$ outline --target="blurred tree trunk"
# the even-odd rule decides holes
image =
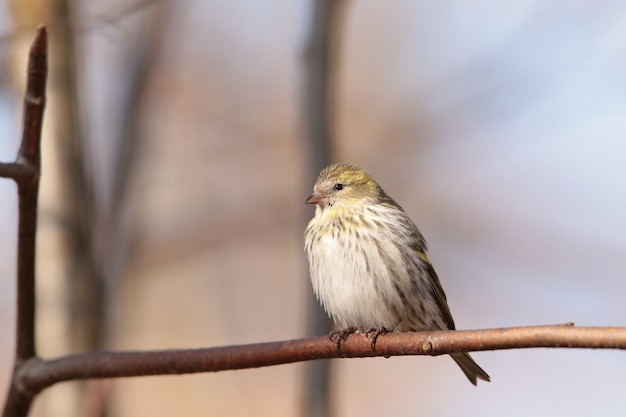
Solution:
[[[309,153],[311,163],[308,177],[311,182],[306,186],[311,187],[319,172],[334,159],[333,142],[335,141],[333,133],[334,97],[335,91],[334,84],[339,50],[342,20],[345,2],[337,0],[314,0],[311,7],[311,20],[305,53],[304,82],[304,120],[306,128],[305,134],[309,146],[305,148]],[[331,361],[316,361],[309,364],[305,384],[303,415],[310,417],[327,417],[335,414],[331,401]],[[318,335],[328,333],[332,328],[332,324],[318,302],[311,295],[308,308],[309,314],[308,335]]]
[[[142,131],[151,79],[163,51],[171,22],[176,18],[175,2],[169,1],[141,2],[138,7],[143,7],[139,25],[133,26],[133,41],[125,51],[127,57],[124,71],[125,77],[120,83],[121,87],[119,93],[116,97],[119,101],[116,106],[119,112],[120,125],[111,130],[117,132],[110,169],[111,177],[110,181],[111,187],[105,194],[107,198],[99,219],[99,228],[102,246],[98,259],[106,289],[105,305],[102,328],[105,349],[115,345],[116,335],[115,330],[117,321],[124,319],[116,316],[116,309],[107,305],[107,300],[119,299],[115,295],[124,290],[125,280],[131,278],[127,272],[137,238],[138,213],[135,207],[137,202],[132,199],[133,183],[138,167],[142,160],[145,136]],[[107,405],[115,403],[114,395],[109,395],[109,389],[102,389]],[[105,388],[110,387],[111,381],[102,381]],[[130,12],[136,10],[132,6],[125,11]]]

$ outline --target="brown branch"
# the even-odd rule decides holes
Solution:
[[[18,183],[23,182],[27,182],[28,180],[33,178],[33,176],[37,172],[30,166],[26,165],[22,163],[12,162],[14,163],[0,163],[0,177],[14,179]]]
[[[47,33],[45,27],[40,27],[30,50],[27,74],[27,83],[24,101],[24,115],[22,140],[16,163],[0,165],[0,175],[14,179],[18,185],[19,207],[17,268],[17,301],[16,354],[13,378],[3,413],[4,416],[22,416],[28,413],[31,401],[17,385],[16,375],[23,363],[35,357],[35,242],[37,222],[37,207],[40,167],[40,145],[43,116],[45,104],[45,93],[47,73]]]
[[[79,379],[181,374],[253,368],[320,359],[370,357],[379,356],[429,355],[433,356],[458,352],[497,350],[523,348],[569,348],[626,349],[626,327],[575,327],[569,324],[563,325],[520,327],[463,331],[446,331],[411,333],[392,333],[379,337],[375,352],[371,351],[370,341],[361,334],[350,336],[338,352],[328,337],[322,337],[276,342],[199,349],[125,352],[98,352],[77,354],[50,360],[31,359],[17,374],[17,385],[25,396],[34,396],[42,390],[58,382]]]
[[[34,336],[35,302],[35,240],[37,220],[37,207],[40,165],[40,143],[44,109],[47,72],[47,33],[45,27],[40,27],[30,50],[27,77],[27,83],[24,104],[23,136],[16,163],[21,165],[31,175],[15,178],[18,184],[19,204],[17,289],[18,294],[17,311],[17,328],[16,351],[17,359],[27,359],[35,356]]]

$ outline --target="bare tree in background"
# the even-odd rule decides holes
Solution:
[[[341,40],[343,17],[346,2],[342,0],[314,0],[311,4],[312,10],[308,38],[304,56],[304,118],[306,130],[305,135],[309,145],[307,149],[311,161],[309,165],[308,178],[315,178],[322,169],[335,159],[335,153],[333,149],[334,135],[333,131],[334,111],[335,78],[339,55],[338,50]],[[311,417],[331,416],[335,414],[331,405],[331,361],[319,361],[309,364],[304,396],[303,411],[304,415]],[[309,316],[309,333],[314,335],[327,333],[333,328],[330,320],[317,301],[310,295],[308,308]]]
[[[38,283],[43,298],[51,297],[43,304],[53,306],[53,311],[62,311],[61,316],[45,308],[38,310],[38,319],[42,324],[39,331],[39,344],[42,350],[55,354],[100,350],[108,346],[110,337],[108,293],[123,274],[134,230],[128,217],[126,193],[136,153],[141,145],[140,129],[143,100],[150,78],[150,72],[162,46],[173,2],[165,1],[146,1],[115,11],[109,16],[87,24],[76,20],[79,15],[72,0],[55,0],[44,4],[28,1],[11,1],[10,10],[16,33],[5,38],[13,48],[12,59],[22,61],[31,33],[30,28],[43,21],[51,21],[50,50],[52,57],[49,75],[48,100],[50,104],[46,135],[51,138],[50,152],[44,153],[44,164],[48,169],[43,190],[53,190],[41,195],[42,229],[51,231],[43,234],[44,246],[57,249],[51,255],[41,251],[40,273],[44,275]],[[123,89],[123,102],[118,108],[123,122],[119,130],[118,147],[111,171],[115,173],[110,202],[95,198],[103,192],[95,189],[94,173],[89,138],[81,127],[89,125],[78,91],[77,39],[104,22],[111,23],[137,11],[144,15],[134,44],[129,51],[127,77]],[[74,382],[48,397],[39,405],[51,414],[99,416],[106,415],[106,384],[101,381]],[[22,90],[23,78],[18,62],[11,65],[16,90]],[[49,263],[62,264],[61,268],[47,267]],[[28,34],[23,43],[19,33]]]
[[[99,260],[98,265],[104,281],[105,307],[102,328],[105,348],[110,347],[112,339],[115,338],[114,326],[115,320],[110,296],[125,278],[129,259],[133,251],[136,231],[137,213],[131,209],[133,201],[129,193],[130,186],[142,148],[143,138],[141,127],[146,103],[145,98],[149,88],[152,72],[165,44],[164,39],[168,33],[167,28],[173,18],[174,2],[170,1],[144,3],[147,7],[142,14],[141,25],[138,29],[134,42],[127,52],[128,56],[126,74],[128,74],[120,94],[121,102],[118,107],[121,123],[119,127],[111,170],[113,174],[110,193],[110,199],[100,211],[98,230],[102,240],[102,246],[98,256]],[[101,381],[101,399],[96,402],[103,411],[109,402],[108,383]]]

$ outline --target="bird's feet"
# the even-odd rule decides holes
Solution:
[[[366,331],[365,336],[369,339],[370,339],[372,351],[376,353],[376,344],[377,338],[381,335],[383,335],[389,333],[393,331],[393,329],[382,326],[378,328],[370,328]]]
[[[329,339],[335,346],[338,352],[340,349],[340,344],[342,340],[346,342],[348,336],[356,332],[356,327],[349,327],[338,331],[333,331],[329,333]]]

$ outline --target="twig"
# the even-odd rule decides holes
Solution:
[[[14,163],[0,163],[0,177],[14,179],[18,183],[27,181],[33,178],[34,171],[33,168],[22,163],[12,162]]]

